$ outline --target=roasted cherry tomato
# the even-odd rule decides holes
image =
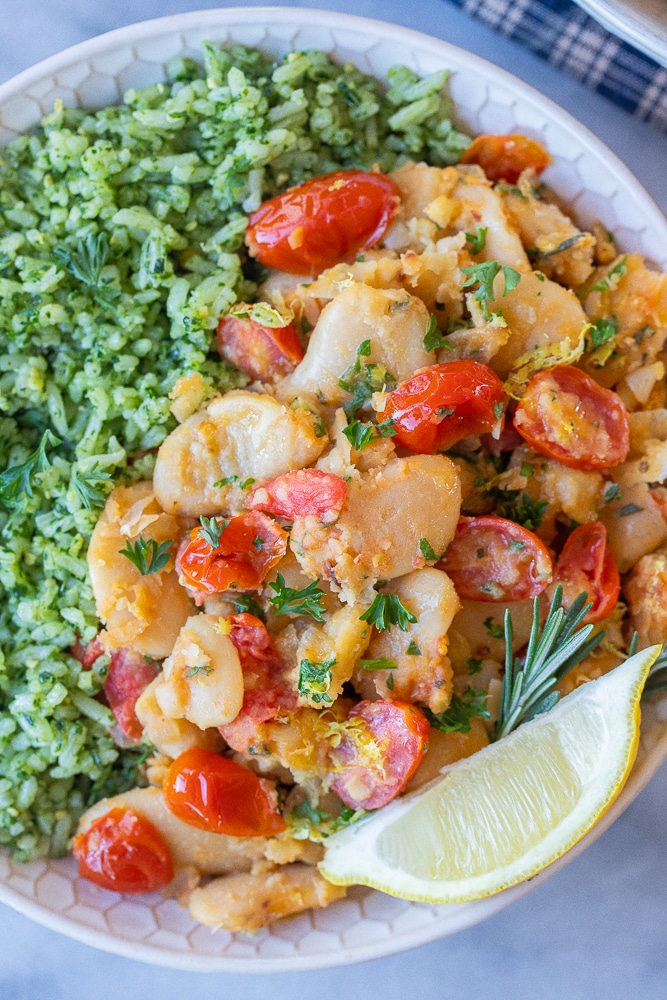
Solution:
[[[397,209],[399,202],[399,191],[392,179],[380,173],[350,169],[342,170],[316,177],[265,202],[250,217],[245,239],[251,255],[256,257],[267,267],[295,274],[315,275],[339,262],[351,259],[361,250],[372,246],[381,239]]]
[[[540,173],[553,162],[551,156],[541,144],[522,135],[481,135],[475,138],[463,155],[460,162],[467,164],[475,163],[481,166],[489,179],[493,181],[505,181],[510,184],[515,184],[523,170],[530,167]]]
[[[270,327],[262,325],[251,318],[243,318],[228,314],[220,319],[217,330],[218,349],[220,354],[252,379],[264,381],[291,373],[303,358],[303,351],[295,328],[290,324],[280,327]]]
[[[393,421],[396,434],[393,440],[414,452],[428,454],[445,450],[468,435],[479,434],[492,430],[502,417],[504,394],[502,383],[496,374],[485,365],[474,361],[461,360],[433,366],[423,369],[398,386],[388,395],[382,417]]]
[[[350,809],[375,809],[384,806],[402,791],[424,757],[429,735],[429,724],[423,713],[414,705],[400,701],[378,700],[373,702],[361,701],[351,709],[348,719],[358,724],[345,731],[340,743],[331,753],[334,776],[330,787]]]
[[[125,893],[140,893],[156,891],[162,888],[172,880],[174,874],[170,854],[162,836],[151,822],[131,809],[116,807],[92,822],[86,831],[76,836],[73,841],[73,853],[79,864],[79,874],[103,888]]]
[[[212,832],[241,837],[274,836],[286,830],[286,824],[278,810],[276,793],[271,784],[246,768],[225,757],[194,747],[182,753],[171,765],[163,787],[164,799],[170,811],[189,825]]]
[[[592,607],[585,617],[584,622],[597,622],[609,617],[613,612],[619,597],[621,585],[619,571],[614,558],[606,543],[606,528],[600,521],[579,525],[568,537],[555,566],[553,585],[561,584],[563,589],[563,605],[567,609],[581,592],[586,592]]]
[[[127,738],[135,742],[140,742],[143,736],[143,728],[135,713],[135,706],[139,697],[158,674],[158,667],[155,663],[148,661],[140,654],[130,649],[119,649],[111,654],[107,675],[103,687],[104,694],[120,729]]]
[[[253,489],[246,501],[246,508],[254,510],[258,509],[274,515],[292,520],[299,516],[313,515],[326,523],[336,520],[347,496],[347,485],[344,479],[334,474],[311,468],[306,468],[287,473],[270,482],[265,483]]]
[[[490,602],[519,601],[539,595],[551,581],[553,573],[552,560],[547,549],[535,534],[510,520],[492,515],[483,515],[475,517],[461,517],[455,535],[437,567],[445,570],[451,578],[459,596],[464,599]]]
[[[206,595],[221,592],[228,589],[252,590],[258,589],[269,570],[284,556],[287,548],[287,534],[274,520],[257,511],[250,511],[231,518],[222,532],[217,547],[213,548],[200,528],[193,529],[186,545],[180,549],[176,560],[177,570],[186,585],[193,593],[196,602],[201,603]]]
[[[538,452],[555,459],[564,465],[583,470],[600,470],[615,466],[624,460],[629,450],[629,426],[627,413],[621,398],[614,392],[601,386],[582,371],[572,366],[557,366],[538,373],[531,378],[514,414],[514,426],[525,440]]]

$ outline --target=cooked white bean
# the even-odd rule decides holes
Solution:
[[[192,516],[236,513],[243,505],[245,494],[236,484],[252,478],[257,483],[271,480],[289,471],[312,464],[322,452],[327,442],[313,413],[303,408],[291,408],[268,395],[240,391],[214,398],[203,408],[186,420],[165,439],[158,452],[154,475],[155,493],[165,511]]]
[[[141,482],[128,487],[118,487],[110,494],[92,535],[87,556],[91,581],[99,616],[107,627],[101,638],[111,649],[127,647],[160,660],[170,653],[179,631],[195,607],[179,583],[172,556],[164,569],[144,576],[129,559],[120,553],[128,541],[133,545],[140,538],[160,544],[172,539],[173,554],[183,529],[175,517],[165,514],[155,498],[151,482]]]

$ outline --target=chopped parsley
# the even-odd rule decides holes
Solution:
[[[388,670],[397,669],[397,664],[388,658],[380,657],[381,658],[369,659],[359,659],[356,664],[365,670]]]
[[[201,516],[199,533],[210,546],[213,549],[219,548],[221,536],[229,523],[229,520],[212,517]]]
[[[504,279],[504,291],[500,294],[505,295],[518,286],[521,276],[519,272],[506,265],[501,265],[496,261],[489,261],[468,267],[461,268],[462,274],[467,275],[466,279],[462,284],[463,289],[479,283],[479,287],[473,293],[485,314],[489,315],[489,302],[494,301],[496,297],[494,291],[494,281],[497,275],[502,271]]]
[[[472,255],[476,255],[482,252],[486,245],[486,240],[488,231],[488,227],[483,227],[477,226],[475,233],[470,232],[466,232],[465,236],[467,247]]]
[[[601,279],[592,286],[590,290],[604,293],[615,289],[627,271],[627,262],[628,258],[626,254],[607,272],[606,276]]]
[[[391,437],[395,436],[397,432],[393,420],[389,418],[375,425],[370,423],[363,423],[355,418],[348,423],[347,427],[343,428],[343,433],[356,451],[361,451],[371,444],[375,440],[382,438]]]
[[[209,665],[200,664],[192,667],[187,671],[186,671],[184,675],[186,678],[190,678],[198,674],[210,675],[213,671],[213,667]]]
[[[504,630],[503,626],[496,624],[492,616],[488,616],[483,622],[484,626],[491,637],[498,639],[502,639],[504,636]]]
[[[145,539],[142,534],[134,544],[128,538],[124,549],[118,550],[120,554],[128,558],[143,576],[154,574],[165,568],[169,561],[172,540],[169,539],[159,544],[155,539]]]
[[[282,574],[278,573],[275,581],[269,584],[276,595],[268,599],[273,607],[276,616],[288,614],[308,616],[319,622],[324,621],[325,608],[322,603],[325,594],[318,586],[319,578],[300,590],[294,589],[287,586]]]
[[[369,608],[358,618],[374,626],[379,631],[389,631],[393,625],[406,632],[408,624],[417,622],[417,618],[405,608],[396,594],[377,594]]]
[[[621,501],[620,486],[618,483],[612,483],[606,487],[603,498],[605,504],[612,502],[614,500]]]
[[[444,348],[449,351],[453,351],[452,345],[448,342],[446,338],[440,331],[435,315],[431,312],[423,342],[423,346],[426,351],[433,351]]]
[[[352,398],[344,404],[343,409],[348,419],[355,417],[360,408],[370,399],[373,393],[396,387],[396,380],[382,364],[361,364],[361,358],[370,355],[371,349],[370,340],[364,340],[357,349],[355,361],[343,374],[338,383],[341,388],[350,393]]]
[[[331,667],[337,662],[335,656],[323,662],[314,662],[304,658],[300,661],[298,681],[297,686],[300,693],[314,704],[332,704],[332,699],[327,693],[332,681]]]
[[[406,650],[406,655],[415,656],[421,656],[422,652],[421,650],[414,640],[411,640]]]
[[[459,695],[454,694],[449,706],[445,711],[436,714],[424,707],[424,711],[432,727],[446,733],[456,732],[465,733],[470,731],[471,725],[470,720],[474,717],[490,718],[490,714],[486,707],[486,692],[482,689],[469,687]]]
[[[11,506],[16,502],[20,495],[25,494],[28,498],[33,498],[32,481],[33,477],[45,471],[51,464],[46,452],[46,447],[56,447],[62,442],[48,428],[43,434],[39,445],[35,451],[21,464],[7,468],[0,475],[0,497],[6,505]]]
[[[439,557],[435,552],[427,539],[422,537],[419,542],[419,546],[422,556],[428,561],[437,561]]]
[[[106,499],[106,494],[97,488],[97,484],[108,482],[111,478],[109,473],[99,469],[96,462],[88,470],[81,470],[77,465],[73,466],[70,481],[70,485],[76,493],[84,507],[88,510],[103,506]]]

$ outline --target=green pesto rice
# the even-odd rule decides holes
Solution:
[[[181,58],[169,66],[168,81],[126,93],[123,104],[94,112],[57,106],[32,135],[19,138],[4,150],[0,162],[0,524],[0,840],[19,860],[65,852],[78,816],[89,803],[133,785],[146,748],[120,749],[112,738],[113,716],[96,696],[103,685],[106,657],[86,671],[70,652],[76,641],[89,642],[99,629],[86,563],[87,542],[112,484],[151,476],[154,451],[173,426],[167,395],[178,377],[200,371],[213,389],[224,391],[241,379],[212,350],[217,319],[237,300],[253,297],[259,273],[240,256],[247,215],[261,200],[306,177],[348,166],[390,170],[409,157],[440,165],[456,162],[469,140],[452,126],[442,71],[420,80],[404,67],[390,71],[388,91],[351,66],[340,67],[319,51],[292,53],[275,63],[256,50],[237,46],[226,51],[204,44],[202,65]]]

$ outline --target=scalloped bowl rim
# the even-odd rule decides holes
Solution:
[[[181,34],[189,30],[216,41],[215,31],[250,25],[263,26],[269,37],[277,25],[300,29],[316,27],[342,33],[351,32],[396,46],[393,62],[402,61],[402,50],[408,44],[452,70],[452,88],[454,92],[457,73],[478,73],[487,81],[515,94],[520,103],[518,116],[533,122],[536,111],[540,120],[557,125],[581,144],[582,152],[604,162],[606,172],[651,220],[651,236],[663,250],[662,266],[667,268],[667,221],[656,204],[627,167],[592,132],[539,91],[490,62],[445,41],[405,27],[373,19],[331,11],[297,7],[234,7],[187,12],[132,24],[83,41],[41,61],[0,86],[0,106],[26,93],[34,85],[56,77],[64,70],[124,45],[133,47],[143,41],[170,33]],[[638,761],[618,798],[592,831],[564,856],[532,880],[473,903],[437,907],[409,904],[432,911],[433,919],[410,931],[387,931],[380,939],[312,954],[274,955],[265,958],[206,954],[188,954],[179,950],[131,942],[82,923],[48,908],[5,883],[0,874],[0,900],[41,925],[102,950],[149,963],[191,971],[215,971],[261,973],[320,969],[369,960],[404,951],[465,929],[497,913],[559,871],[607,829],[649,781],[667,755],[667,725],[660,710],[652,712],[653,718],[645,738],[643,734]],[[72,858],[47,863],[72,880],[75,874],[75,864]],[[358,889],[358,893],[379,895],[372,890]],[[462,106],[454,93],[455,105]],[[281,43],[283,51],[291,47]]]

